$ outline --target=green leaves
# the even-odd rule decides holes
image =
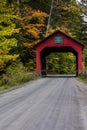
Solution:
[[[76,57],[71,53],[53,53],[49,55],[46,60],[47,60],[47,71],[48,73],[61,74],[71,74],[76,73]]]

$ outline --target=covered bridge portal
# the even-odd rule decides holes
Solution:
[[[57,31],[55,32],[49,36],[44,39],[34,46],[36,50],[36,70],[37,74],[42,75],[46,75],[46,56],[53,52],[72,52],[76,57],[77,74],[81,72],[82,70],[82,51],[84,47],[85,46],[72,38],[68,36],[62,32],[61,31]]]

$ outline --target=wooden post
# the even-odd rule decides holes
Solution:
[[[82,51],[79,51],[78,56],[78,73],[80,74],[82,71]]]
[[[38,75],[41,75],[41,61],[40,52],[38,51],[36,51],[36,71]]]

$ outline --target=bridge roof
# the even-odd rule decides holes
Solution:
[[[61,34],[63,36],[64,36],[69,39],[73,41],[75,43],[82,47],[82,50],[85,46],[83,44],[73,38],[66,34],[58,30],[56,31],[42,40],[35,45],[34,46],[35,49],[37,49],[37,47],[45,42],[50,39],[52,38],[50,37],[56,36],[54,35]]]

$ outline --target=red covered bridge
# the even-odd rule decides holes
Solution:
[[[46,56],[53,52],[72,52],[76,57],[77,70],[77,74],[81,72],[82,70],[82,51],[84,47],[84,45],[70,37],[64,33],[60,31],[57,31],[47,37],[43,40],[39,42],[39,43],[34,46],[36,50],[36,70],[37,74],[41,75],[46,74]]]

